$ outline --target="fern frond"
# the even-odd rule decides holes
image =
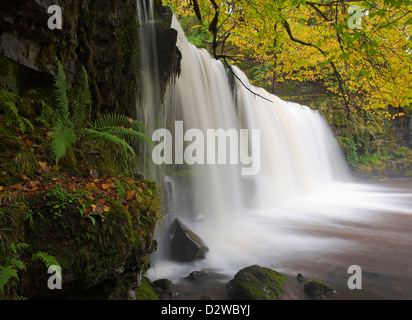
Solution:
[[[120,138],[132,142],[144,141],[148,143],[153,144],[154,142],[145,134],[129,128],[115,127],[104,127],[106,128],[101,128],[100,131],[107,132]]]
[[[18,103],[20,99],[20,97],[15,94],[3,89],[0,89],[0,104],[1,108],[4,112],[10,112],[13,114],[19,125],[20,130],[23,134],[26,130],[27,125],[33,132],[34,128],[30,120],[20,115],[16,103]]]
[[[42,251],[39,251],[34,254],[33,253],[32,259],[33,261],[37,260],[43,262],[46,266],[47,268],[53,265],[60,266],[59,262],[57,261],[55,257],[47,253]]]
[[[100,129],[108,127],[120,127],[122,126],[130,128],[129,127],[137,131],[144,132],[148,131],[144,124],[140,121],[134,120],[126,115],[122,114],[112,113],[108,113],[106,114],[99,114],[97,119],[94,123],[95,128],[99,130]]]
[[[125,126],[130,123],[129,119],[131,119],[127,116],[122,114],[113,113],[109,113],[107,114],[99,114],[94,124],[96,129],[100,129],[106,127],[111,127],[116,126],[120,127],[121,126]]]
[[[84,127],[88,126],[90,121],[91,115],[91,109],[92,101],[87,72],[84,66],[82,66],[82,71],[81,71],[77,86],[76,85],[75,95],[72,106],[71,118],[73,123],[75,127]]]
[[[69,110],[69,103],[67,95],[68,85],[63,67],[61,63],[57,59],[58,68],[57,72],[54,78],[54,88],[55,86],[54,94],[54,100],[55,98],[57,116],[63,120],[68,120],[70,115]]]
[[[52,139],[51,148],[57,164],[66,153],[67,151],[73,144],[76,140],[76,137],[71,128],[64,124],[59,122],[53,127],[52,131],[53,133],[51,137]]]
[[[16,102],[18,101],[19,97],[15,94],[7,90],[1,89],[0,90],[0,106],[7,107],[16,117],[17,118],[19,116],[17,107],[16,106]],[[3,109],[4,112],[8,111]]]
[[[9,265],[7,266],[0,266],[0,292],[3,292],[4,286],[13,278],[18,278],[18,274],[16,269]]]
[[[11,266],[17,270],[24,270],[26,269],[26,265],[19,259],[11,258],[10,260]]]
[[[114,144],[123,148],[126,150],[130,151],[131,155],[135,155],[135,153],[133,149],[128,143],[124,141],[120,138],[113,135],[107,132],[103,132],[93,129],[88,128],[84,128],[83,130],[86,135],[87,135],[88,139],[93,139],[97,141],[105,141],[109,143]]]
[[[49,128],[53,126],[55,119],[55,114],[51,107],[46,104],[43,100],[40,100],[42,107],[42,111],[40,115],[35,118],[36,121],[38,121],[42,122]]]

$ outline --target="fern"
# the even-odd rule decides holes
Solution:
[[[58,122],[52,130],[53,133],[52,138],[51,149],[52,147],[52,152],[55,158],[56,164],[63,158],[67,151],[73,144],[76,140],[76,136],[70,127],[67,126],[60,122]]]
[[[117,137],[107,132],[103,132],[95,130],[95,129],[86,128],[85,127],[84,132],[88,134],[88,139],[93,139],[97,141],[105,141],[109,143],[114,144],[123,148],[130,151],[130,152],[134,157],[135,153],[132,148],[128,143]]]
[[[39,261],[43,262],[46,266],[48,268],[53,265],[60,266],[59,262],[57,261],[55,257],[47,253],[42,251],[39,251],[34,254],[33,253],[32,260],[35,261]]]
[[[40,100],[40,102],[42,106],[42,111],[40,115],[35,118],[36,122],[37,121],[43,122],[46,126],[47,127],[53,127],[53,123],[55,120],[55,114],[51,107],[46,104],[43,100]]]
[[[43,106],[43,111],[40,120],[46,123],[52,123],[52,143],[51,145],[52,153],[55,158],[56,164],[73,148],[80,148],[84,142],[93,140],[97,143],[105,143],[118,146],[122,153],[117,156],[127,158],[130,154],[135,157],[135,153],[129,142],[137,142],[141,141],[153,143],[149,137],[143,132],[148,129],[139,121],[133,120],[125,115],[113,113],[101,115],[92,123],[91,120],[91,109],[92,101],[86,68],[82,67],[81,73],[74,89],[74,96],[70,105],[67,94],[68,88],[68,84],[64,73],[63,66],[58,61],[58,70],[55,77],[54,90],[57,114],[51,115],[49,108],[45,103]],[[70,153],[74,158],[74,152]]]
[[[56,105],[57,117],[61,118],[63,121],[67,121],[70,115],[69,108],[69,103],[67,95],[68,85],[64,71],[63,67],[57,59],[58,66],[58,70],[54,78],[55,84],[54,82],[55,91],[54,89],[55,101]]]
[[[18,274],[16,269],[12,266],[10,265],[6,265],[8,266],[0,266],[0,292],[3,292],[5,285],[13,278],[18,278]]]
[[[22,251],[29,246],[25,243],[20,243],[16,244],[12,243],[8,245],[11,255],[7,257],[4,262],[4,265],[0,266],[0,293],[3,293],[5,286],[14,278],[18,279],[18,271],[27,269],[23,261],[19,259],[19,255],[21,250]]]
[[[86,69],[82,65],[82,70],[79,79],[77,87],[76,85],[75,95],[72,106],[71,118],[73,123],[75,127],[83,127],[89,125],[90,120],[91,116],[91,109],[92,101],[88,79]]]
[[[124,139],[131,141],[131,142],[144,141],[148,143],[153,143],[153,141],[143,132],[148,130],[147,129],[142,122],[134,120],[129,117],[125,115],[113,113],[99,115],[97,120],[94,123],[94,128],[99,131],[103,131]]]
[[[24,134],[28,126],[34,132],[34,128],[30,120],[20,115],[16,103],[21,102],[20,97],[15,94],[3,89],[0,89],[0,106],[2,107],[3,111],[7,113],[7,112],[11,113],[17,122],[18,122],[20,131]],[[6,110],[3,109],[6,108]]]

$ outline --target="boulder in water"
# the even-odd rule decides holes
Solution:
[[[307,282],[304,284],[304,290],[305,294],[312,298],[318,298],[322,296],[326,296],[334,291],[333,287],[321,281],[316,280],[312,280]]]
[[[209,249],[200,237],[183,224],[179,219],[175,219],[172,224],[169,230],[168,234],[170,241],[170,249],[171,259],[178,261],[187,262],[195,260],[204,258]]]
[[[280,299],[283,292],[286,279],[285,275],[274,270],[256,265],[252,265],[239,271],[234,277],[226,286],[229,298],[235,300],[276,300]]]
[[[203,271],[193,271],[186,277],[184,278],[191,281],[199,283],[204,281],[209,278],[210,278],[210,273]]]

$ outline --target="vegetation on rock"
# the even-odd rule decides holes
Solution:
[[[0,251],[0,296],[7,299],[22,297],[28,298],[75,297],[88,298],[109,297],[123,277],[137,276],[146,270],[149,265],[147,256],[157,247],[152,239],[156,223],[161,217],[161,204],[160,193],[155,183],[133,175],[127,164],[131,163],[134,150],[124,139],[131,138],[148,138],[134,129],[139,124],[128,117],[115,114],[99,115],[92,121],[91,102],[85,69],[81,69],[79,85],[71,90],[66,81],[62,66],[58,64],[54,94],[48,96],[32,89],[20,96],[2,87],[0,93],[1,151],[3,156],[0,162]],[[63,272],[63,290],[54,291],[52,296],[47,286],[47,267],[52,264],[60,265]],[[128,159],[126,153],[132,155]]]
[[[253,265],[240,270],[226,286],[229,298],[237,300],[276,300],[280,299],[283,292],[286,279],[285,275],[274,270],[256,265]]]

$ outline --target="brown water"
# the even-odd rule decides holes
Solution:
[[[238,270],[248,265],[259,264],[287,274],[288,278],[287,288],[282,299],[304,299],[303,287],[296,281],[296,274],[301,273],[309,280],[321,280],[335,287],[335,292],[327,298],[332,299],[412,299],[412,179],[372,181],[357,184],[353,192],[353,185],[350,192],[342,191],[339,198],[334,198],[335,193],[324,192],[324,199],[302,199],[291,207],[279,209],[274,216],[266,214],[256,216],[246,224],[242,225],[241,234],[236,233],[236,226],[227,236],[227,247],[218,246],[206,236],[211,245],[211,250],[207,259],[191,264],[157,263],[157,272],[151,274],[152,279],[159,278],[165,275],[171,276],[175,284],[175,299],[196,299],[205,295],[220,299],[227,299],[225,285]],[[351,274],[347,273],[349,265],[358,265],[362,271],[362,289],[349,290],[347,282]],[[212,273],[210,277],[199,283],[182,279],[194,270],[206,270]],[[223,239],[215,239],[217,244]]]

